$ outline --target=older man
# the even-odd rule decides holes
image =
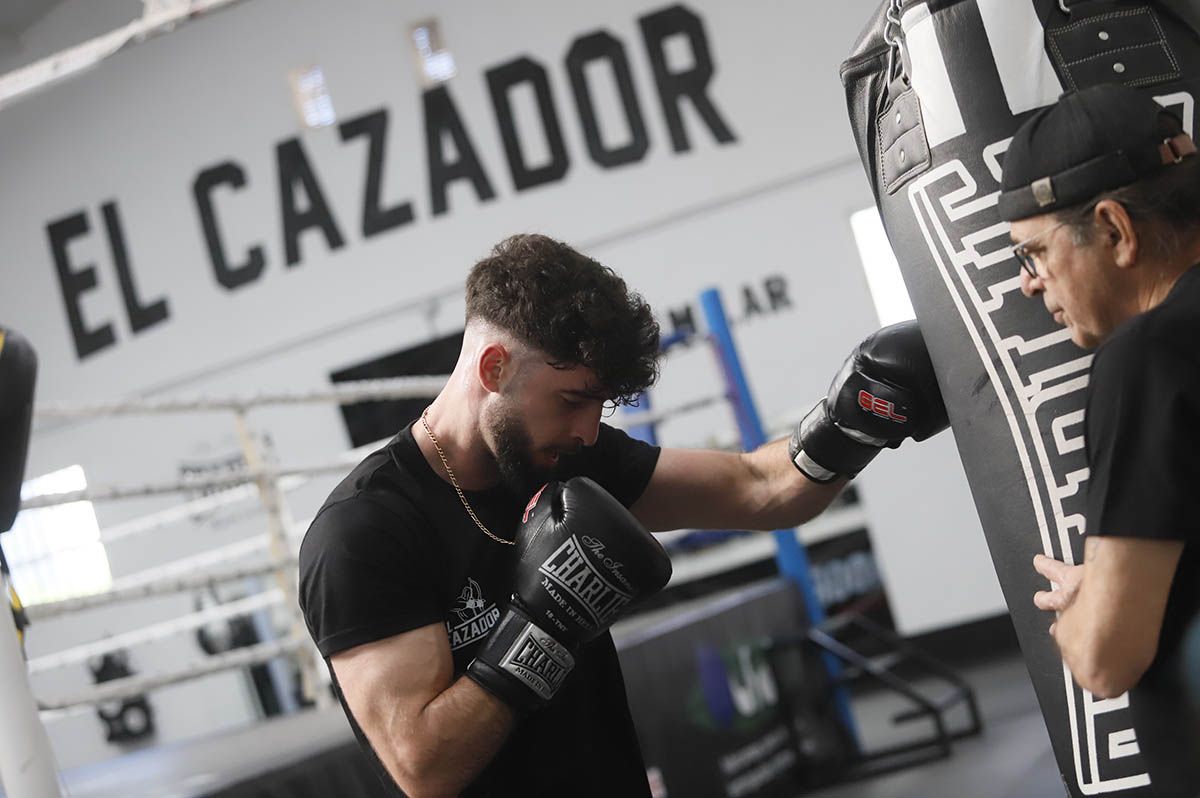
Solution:
[[[1137,686],[1132,711],[1159,715],[1146,729],[1175,728],[1171,738],[1151,739],[1138,723],[1139,743],[1148,763],[1177,770],[1181,763],[1195,760],[1195,731],[1188,731],[1179,707],[1188,677],[1179,654],[1181,640],[1200,612],[1200,392],[1200,186],[1200,163],[1193,141],[1176,118],[1143,93],[1120,85],[1103,85],[1067,95],[1029,119],[1014,136],[1005,159],[999,209],[1010,225],[1025,296],[1041,296],[1047,310],[1081,348],[1094,349],[1084,434],[1090,474],[1083,564],[1069,565],[1038,554],[1033,566],[1055,586],[1033,596],[1038,608],[1059,612],[1050,629],[1077,683],[1100,698],[1116,697]],[[1162,712],[1175,713],[1181,723],[1172,725]]]

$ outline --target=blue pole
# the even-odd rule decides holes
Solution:
[[[628,428],[627,431],[630,436],[653,445],[658,445],[656,424],[639,424]],[[687,343],[695,334],[690,330],[678,330],[670,334],[662,337],[660,341],[660,353],[664,354],[676,345]],[[651,411],[652,407],[651,395],[647,392],[640,393],[634,403],[624,407],[624,413],[633,414]]]
[[[741,364],[719,293],[714,287],[701,292],[700,301],[714,348],[723,373],[745,452],[753,451],[767,442],[761,421]],[[803,598],[807,617],[810,624],[815,626],[825,620],[824,608],[813,585],[806,552],[799,542],[795,528],[773,531],[776,544],[776,561],[779,572],[797,585]],[[858,735],[845,689],[834,681],[833,698],[839,715],[854,743],[858,745]],[[831,679],[836,680],[841,670],[838,660],[824,651],[823,660]]]

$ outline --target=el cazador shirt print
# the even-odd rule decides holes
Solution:
[[[506,607],[511,594],[513,549],[488,538],[471,520],[452,486],[435,473],[418,448],[411,423],[383,448],[367,456],[331,493],[308,529],[300,550],[300,603],[309,631],[326,661],[339,652],[434,623],[444,623],[458,679]],[[518,722],[499,753],[462,795],[470,798],[520,796],[649,796],[649,789],[612,637],[605,633],[582,647],[574,669],[551,705]],[[555,477],[588,476],[628,508],[641,496],[657,464],[659,449],[602,424],[597,443],[563,459]],[[480,520],[497,535],[511,540],[529,497],[513,495],[501,487],[465,493]],[[399,797],[404,795],[388,773],[350,711],[331,668],[334,687],[356,737],[386,787]]]

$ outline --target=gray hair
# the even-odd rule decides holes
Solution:
[[[1146,178],[1112,191],[1105,192],[1081,204],[1059,211],[1055,216],[1069,228],[1074,243],[1081,246],[1091,243],[1094,232],[1094,208],[1103,200],[1111,200],[1123,206],[1139,230],[1139,234],[1148,236],[1151,251],[1159,256],[1173,258],[1190,237],[1200,233],[1200,156],[1193,155]]]

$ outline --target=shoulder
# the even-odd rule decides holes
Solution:
[[[600,426],[595,449],[611,454],[616,455],[631,449],[655,448],[645,442],[629,435],[625,430],[602,423]]]
[[[409,430],[405,429],[384,446],[368,455],[354,467],[332,492],[317,514],[318,518],[327,515],[342,517],[355,514],[370,515],[389,514],[405,519],[419,513],[424,494],[419,477],[413,466],[413,451],[416,447]]]
[[[417,555],[423,562],[427,557],[427,543],[419,517],[415,509],[409,514],[400,514],[365,496],[359,495],[326,504],[312,521],[305,533],[299,549],[299,571],[303,577],[325,569],[347,567],[352,563],[381,565],[402,560],[407,561]]]
[[[631,506],[643,492],[657,464],[660,453],[660,448],[633,437],[624,431],[601,423],[596,443],[583,449],[565,462],[560,470],[560,478],[565,479],[574,476],[585,476],[591,478],[626,506]]]
[[[316,550],[335,546],[339,551],[352,552],[359,548],[403,547],[408,539],[420,539],[425,525],[417,491],[391,454],[390,445],[366,457],[332,492],[312,520],[301,544],[301,562],[311,559]]]
[[[595,443],[584,447],[565,458],[560,469],[564,474],[590,476],[590,470],[598,466],[619,459],[632,445],[645,445],[644,443],[632,438],[624,431],[601,422]]]
[[[312,520],[305,538],[305,543],[312,537],[352,530],[393,529],[398,525],[406,526],[420,515],[418,509],[402,495],[396,495],[385,501],[381,501],[379,496],[369,492],[362,492],[326,502]]]
[[[631,462],[653,461],[657,459],[659,447],[633,437],[623,430],[601,423],[595,444],[583,448],[573,456],[565,468],[575,474],[594,477],[593,471],[618,468]]]
[[[1132,318],[1119,327],[1108,340],[1096,350],[1092,367],[1092,379],[1109,387],[1123,386],[1128,389],[1175,381],[1195,375],[1195,367],[1200,360],[1191,343],[1200,332],[1200,318],[1189,319],[1162,307]]]

